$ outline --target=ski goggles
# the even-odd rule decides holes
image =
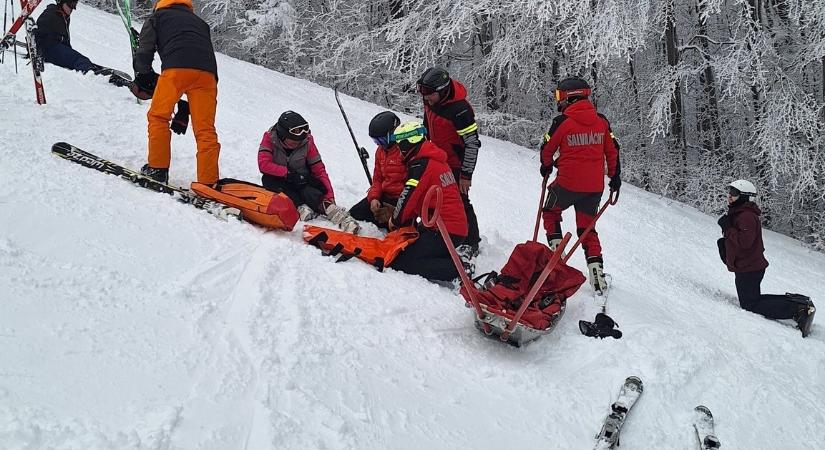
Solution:
[[[387,147],[394,141],[390,139],[394,137],[391,135],[387,135],[389,136],[372,137],[373,142],[377,145],[381,146],[382,147]]]
[[[289,129],[288,130],[291,135],[300,137],[301,136],[308,135],[310,131],[309,125],[307,124],[301,124],[303,125],[296,126]]]
[[[726,189],[727,193],[732,197],[738,197],[741,195],[741,191],[736,188],[732,186],[728,186]]]
[[[449,81],[441,86],[433,87],[419,83],[417,86],[418,92],[423,95],[429,95],[434,93],[439,92],[445,89],[449,86]]]
[[[564,91],[557,89],[555,91],[555,98],[557,102],[565,100],[569,97],[586,97],[590,95],[592,90],[588,89],[579,89]]]

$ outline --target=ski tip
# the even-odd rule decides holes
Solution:
[[[707,407],[703,405],[699,405],[695,407],[694,410],[702,413],[712,417],[712,414],[708,407]]]
[[[70,152],[73,147],[73,146],[65,142],[57,142],[52,145],[51,149],[52,153],[66,154]]]

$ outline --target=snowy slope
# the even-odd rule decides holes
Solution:
[[[738,309],[732,277],[718,261],[714,241],[720,235],[714,217],[628,186],[600,223],[607,269],[614,277],[610,311],[625,333],[624,339],[599,341],[581,336],[575,323],[596,313],[588,285],[570,300],[566,317],[552,334],[521,350],[484,339],[472,326],[471,313],[453,291],[391,270],[383,274],[357,261],[337,265],[301,241],[300,233],[267,232],[247,224],[222,222],[174,201],[51,156],[50,144],[63,140],[135,168],[146,161],[146,107],[102,79],[48,66],[44,76],[48,106],[36,106],[28,67],[16,74],[9,53],[1,70],[0,110],[6,112],[0,130],[0,414],[0,448],[21,449],[238,449],[589,448],[613,395],[626,375],[640,375],[646,388],[623,433],[622,449],[693,449],[689,421],[693,407],[702,402],[713,410],[724,449],[820,449],[825,443],[825,332],[819,323],[805,341],[790,324],[772,322]],[[221,175],[257,181],[256,150],[262,134],[286,108],[300,111],[310,122],[341,204],[351,206],[365,193],[366,181],[330,90],[221,55],[217,126],[222,146]],[[478,270],[500,269],[514,245],[531,237],[540,184],[536,152],[485,137],[472,194],[485,240]],[[825,308],[825,257],[784,236],[765,232],[769,267],[764,292],[804,291]],[[100,64],[129,69],[127,37],[117,17],[82,6],[72,17],[73,45]],[[196,173],[192,132],[173,138],[172,182],[184,185]],[[366,125],[380,107],[342,96],[360,142],[367,145]],[[583,269],[584,257],[577,255],[570,262]]]

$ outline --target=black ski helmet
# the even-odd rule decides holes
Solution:
[[[371,121],[369,125],[369,136],[373,138],[388,138],[400,124],[400,120],[397,115],[390,111],[385,111],[376,115]]]
[[[448,88],[452,82],[448,72],[442,67],[435,66],[426,69],[417,82],[419,92],[426,95],[435,92],[440,92]]]
[[[276,133],[280,139],[289,139],[297,141],[300,141],[306,138],[309,133],[309,126],[306,120],[299,114],[293,111],[289,110],[282,113],[278,119],[275,128]]]
[[[570,101],[588,97],[591,93],[591,89],[588,83],[580,77],[568,77],[559,82],[555,94],[556,100],[559,102],[566,100]]]

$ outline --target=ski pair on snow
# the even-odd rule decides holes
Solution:
[[[620,432],[628,414],[642,393],[644,389],[641,379],[635,376],[629,376],[621,387],[617,400],[611,406],[611,410],[604,421],[600,432],[596,437],[597,441],[594,450],[606,450],[613,449],[619,445]],[[694,409],[693,426],[700,450],[707,450],[717,449],[721,447],[719,440],[715,436],[713,417],[709,409],[703,405],[699,405]]]
[[[233,217],[241,220],[241,214],[238,209],[201,197],[184,188],[159,182],[136,171],[117,164],[85,151],[65,142],[58,142],[53,145],[51,151],[56,155],[85,167],[120,177],[138,186],[157,192],[165,193],[173,196],[180,202],[194,206],[222,219]]]

